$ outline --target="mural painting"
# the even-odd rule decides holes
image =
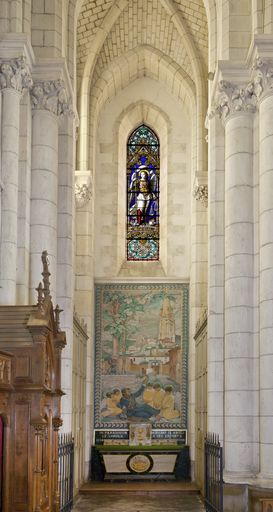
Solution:
[[[95,405],[95,428],[122,428],[132,423],[148,422],[155,428],[187,428],[187,371],[188,349],[188,284],[98,284],[96,288],[96,336]]]

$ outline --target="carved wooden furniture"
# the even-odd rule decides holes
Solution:
[[[59,330],[59,307],[53,308],[49,288],[49,275],[45,253],[43,253],[44,275],[44,287],[40,284],[38,288],[38,304],[34,306],[0,306],[0,414],[4,423],[3,467],[2,494],[2,512],[57,512],[59,508],[58,469],[58,430],[62,423],[60,415],[61,387],[61,351],[65,344],[65,333]]]
[[[262,507],[262,512],[273,512],[273,499],[263,498],[259,500],[261,501]]]

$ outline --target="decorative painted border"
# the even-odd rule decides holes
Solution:
[[[135,289],[146,292],[150,290],[179,290],[183,293],[182,302],[182,309],[181,314],[183,318],[182,345],[182,371],[181,394],[181,421],[176,423],[164,422],[156,422],[152,424],[152,428],[161,429],[187,429],[188,414],[188,362],[189,340],[189,283],[130,283],[104,283],[95,285],[95,361],[94,386],[95,394],[94,405],[94,429],[106,429],[106,424],[100,421],[101,391],[101,311],[100,306],[102,293],[107,290],[111,290],[115,291],[119,290],[123,291]],[[107,422],[107,428],[120,430],[128,427],[128,422]]]

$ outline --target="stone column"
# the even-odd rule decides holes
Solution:
[[[63,82],[59,80],[37,81],[31,91],[31,96],[33,111],[32,134],[32,177],[31,190],[32,188],[30,223],[30,299],[35,302],[35,290],[40,280],[40,258],[43,250],[47,250],[50,262],[51,276],[51,292],[54,303],[56,299],[57,253],[57,212],[58,190],[58,117],[68,111],[67,100]]]
[[[225,186],[225,145],[224,130],[218,118],[212,118],[209,123],[209,147],[208,164],[209,200],[208,204],[209,230],[208,272],[209,276],[208,283],[208,333],[207,360],[208,411],[207,428],[208,432],[217,433],[222,446],[224,433],[224,311],[224,273],[225,219],[224,208]]]
[[[1,152],[1,178],[3,190],[2,195],[1,238],[0,269],[0,304],[16,304],[16,275],[17,241],[18,203],[18,177],[19,155],[19,131],[20,109],[20,100],[23,92],[31,86],[31,80],[28,68],[23,58],[19,58],[6,61],[2,60],[0,67],[0,87],[2,94],[2,105]]]
[[[254,79],[258,96],[260,97],[259,116],[259,218],[260,244],[260,284],[259,288],[260,292],[259,302],[260,314],[260,478],[273,480],[272,462],[273,458],[273,410],[272,406],[273,386],[273,351],[272,347],[273,331],[273,270],[272,266],[273,258],[273,92],[272,88],[273,84],[272,72],[273,66],[273,61],[264,61],[258,58],[255,66],[257,71]]]
[[[62,353],[62,389],[65,393],[62,402],[63,431],[71,432],[72,428],[72,371],[73,349],[73,308],[74,286],[74,186],[75,129],[74,127],[75,121],[73,115],[63,117],[60,123],[59,138],[58,192],[58,212],[57,235],[57,302],[63,310],[61,318],[62,329],[66,332],[66,340],[67,344]]]
[[[242,89],[228,82],[220,82],[221,92],[219,99],[219,110],[225,125],[225,298],[225,328],[224,353],[225,397],[224,401],[225,421],[224,427],[225,481],[231,481],[252,476],[254,471],[254,459],[255,423],[257,416],[255,405],[257,398],[257,390],[255,386],[253,327],[253,281],[254,271],[253,236],[253,173],[252,169],[253,151],[253,113],[255,109],[255,100],[251,88]]]
[[[29,95],[21,100],[20,109],[20,131],[19,154],[18,209],[17,250],[17,268],[16,291],[16,300],[17,304],[29,304],[29,250],[30,238],[29,234],[30,226],[30,212],[31,190],[31,143],[32,121],[32,115],[30,98]]]

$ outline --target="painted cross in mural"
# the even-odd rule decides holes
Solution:
[[[188,284],[101,284],[96,286],[96,347],[95,394],[95,428],[105,427],[118,428],[126,427],[129,423],[146,421],[159,428],[187,428],[187,371],[188,349]]]

